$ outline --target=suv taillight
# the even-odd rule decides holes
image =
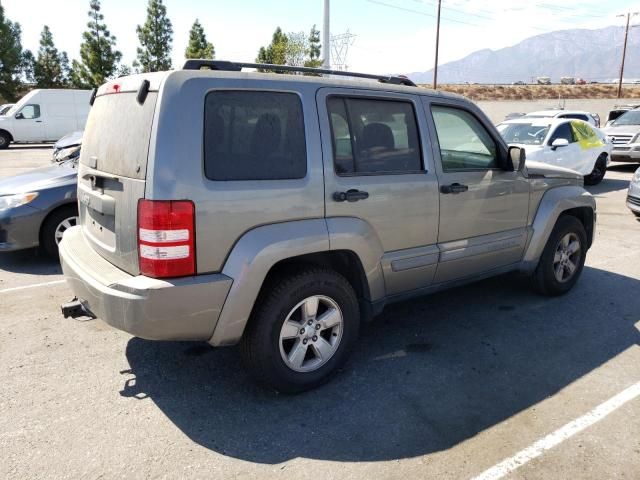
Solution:
[[[195,208],[192,201],[161,201],[140,199],[138,203],[138,234],[139,266],[142,274],[150,277],[159,278],[176,277],[194,275],[196,271],[195,264]]]

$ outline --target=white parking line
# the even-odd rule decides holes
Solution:
[[[539,456],[543,453],[599,421],[626,403],[640,395],[640,381],[596,407],[585,415],[574,420],[511,457],[494,466],[472,479],[473,480],[496,480],[501,478]]]
[[[54,281],[41,283],[11,288],[0,290],[0,294],[5,293],[26,289],[39,287],[65,283],[65,280],[56,280],[58,281]]]

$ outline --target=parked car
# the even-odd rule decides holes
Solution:
[[[522,86],[522,85],[526,85],[526,82],[525,82],[521,80],[517,81],[515,81],[511,84],[513,85]]]
[[[552,82],[551,81],[550,77],[543,76],[541,77],[537,77],[536,82],[537,80],[537,84],[542,85],[551,85]]]
[[[52,162],[59,162],[71,159],[78,158],[80,154],[83,131],[76,131],[64,136],[54,144],[52,159]]]
[[[640,162],[640,109],[634,109],[626,112],[611,122],[603,131],[608,137],[613,147],[611,154],[611,160],[621,162]]]
[[[6,115],[9,110],[15,105],[13,104],[2,104],[4,105],[0,105],[0,116],[5,115]]]
[[[0,253],[30,248],[40,246],[49,256],[58,257],[58,245],[65,231],[77,223],[78,213],[76,196],[77,186],[77,157],[54,165],[36,169],[10,177],[0,179]]]
[[[611,156],[611,145],[602,131],[581,120],[555,119],[524,117],[504,122],[498,125],[498,130],[508,144],[524,148],[528,159],[575,170],[584,177],[584,183],[588,185],[595,185],[601,182],[605,175]]]
[[[76,299],[62,306],[64,316],[93,315],[133,335],[156,340],[205,340],[215,346],[240,344],[244,362],[256,379],[283,392],[311,389],[332,377],[356,342],[361,323],[380,313],[386,304],[505,272],[520,271],[529,274],[538,291],[558,296],[570,290],[578,279],[594,236],[595,200],[582,187],[582,175],[567,169],[524,160],[522,149],[508,146],[479,107],[459,96],[417,88],[407,78],[380,76],[381,83],[312,76],[239,72],[243,67],[280,70],[284,67],[190,59],[181,70],[125,76],[99,87],[84,133],[78,176],[79,225],[66,231],[59,248],[63,272]]]
[[[640,217],[640,167],[635,172],[635,173],[629,185],[626,204],[635,216]]]
[[[91,95],[91,90],[53,89],[35,89],[26,95],[5,115],[0,117],[0,149],[8,148],[11,143],[40,142],[55,142],[70,131],[83,130],[90,106],[89,102]]]
[[[640,107],[640,104],[623,104],[621,105],[615,105],[608,113],[606,122],[605,127],[610,126],[612,122],[625,113],[636,108]]]
[[[560,109],[553,109],[551,110],[547,110],[531,112],[526,114],[527,117],[536,118],[549,118],[572,119],[578,119],[589,123],[598,128],[600,124],[600,117],[596,114],[583,111],[575,111]]]

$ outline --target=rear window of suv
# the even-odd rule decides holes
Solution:
[[[246,180],[270,180],[299,179],[306,176],[307,166],[304,121],[300,98],[294,93],[262,91],[214,91],[206,95],[205,106],[204,141],[205,174],[208,179],[223,181]]]

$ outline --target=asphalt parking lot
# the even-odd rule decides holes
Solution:
[[[352,359],[335,381],[315,391],[296,396],[282,396],[254,386],[239,365],[239,354],[234,348],[214,349],[203,343],[160,343],[142,340],[112,329],[98,320],[78,321],[61,318],[59,304],[72,298],[56,263],[33,250],[0,256],[0,479],[98,478],[452,478],[580,478],[640,478],[640,224],[624,205],[627,186],[636,165],[615,165],[599,186],[589,188],[598,200],[597,237],[578,285],[566,297],[549,299],[532,294],[525,278],[509,275],[390,307],[374,323],[366,325]],[[49,162],[50,148],[15,147],[0,152],[0,178]]]

